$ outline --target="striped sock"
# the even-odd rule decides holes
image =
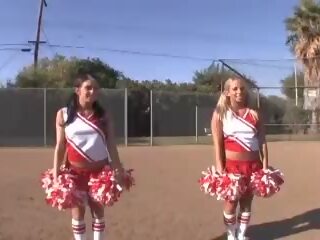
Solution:
[[[245,239],[245,235],[250,221],[251,213],[252,212],[240,212],[238,216],[238,239]]]
[[[86,226],[84,220],[78,220],[72,219],[72,228],[73,232],[74,240],[86,240]]]
[[[236,215],[234,214],[228,214],[224,212],[223,215],[224,219],[224,223],[227,229],[227,232],[228,240],[233,240],[237,239],[235,237],[236,221]]]
[[[104,218],[98,219],[94,218],[92,223],[93,239],[94,240],[103,240],[105,227],[105,222]]]

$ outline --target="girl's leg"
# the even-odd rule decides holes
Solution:
[[[236,215],[237,201],[225,201],[224,206],[223,219],[224,217],[224,223],[227,229],[227,234],[228,240],[236,240]]]
[[[239,201],[240,205],[240,210],[238,216],[238,227],[237,232],[238,240],[242,240],[246,239],[245,235],[250,221],[251,215],[251,209],[253,198],[252,194],[248,196],[244,197]]]
[[[85,206],[79,206],[71,209],[72,219],[72,228],[73,232],[74,240],[86,240],[86,226],[84,221],[85,211]]]
[[[92,218],[92,226],[93,236],[93,240],[104,240],[105,225],[104,212],[104,207],[100,204],[91,200],[89,200],[89,205],[91,210]]]

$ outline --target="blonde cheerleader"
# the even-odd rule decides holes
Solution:
[[[248,106],[249,100],[249,95],[247,86],[245,81],[239,78],[229,78],[225,83],[224,88],[212,117],[212,129],[216,163],[216,170],[221,173],[229,173],[240,174],[244,177],[247,187],[250,182],[250,177],[252,173],[262,169],[268,169],[268,151],[266,142],[263,122],[260,114]],[[225,200],[224,205],[223,216],[227,231],[227,240],[242,240],[246,239],[246,233],[251,217],[251,207],[253,199],[253,194],[249,189],[242,195],[240,199],[234,201],[230,200]],[[236,211],[239,204],[239,211],[237,215]]]

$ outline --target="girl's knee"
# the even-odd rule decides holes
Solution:
[[[249,203],[250,205],[253,200],[253,196],[251,195],[246,195],[248,196],[243,196],[239,201],[240,204],[244,204]]]
[[[94,218],[103,218],[104,216],[104,207],[101,205],[97,203],[91,203],[90,206],[93,219]]]
[[[251,207],[253,199],[251,196],[249,197],[247,197],[240,200],[240,210],[243,211],[251,211]]]
[[[237,206],[237,201],[225,201],[225,204],[224,209],[226,213],[231,214],[235,213]]]
[[[78,220],[79,220],[79,221],[84,219],[85,213],[85,208],[83,207],[74,207],[74,209],[73,207],[71,211],[72,217],[73,219]]]
[[[95,209],[93,212],[92,217],[95,218],[99,218],[97,219],[104,218],[104,209]]]

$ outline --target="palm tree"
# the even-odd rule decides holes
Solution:
[[[313,101],[308,107],[306,104],[310,103],[310,97],[309,92],[310,88],[304,89],[304,98],[305,108],[312,111],[312,123],[314,127],[313,130],[317,130],[318,117],[320,98],[319,90],[320,86],[320,4],[314,0],[301,0],[300,6],[295,6],[293,16],[286,19],[285,21],[288,34],[286,43],[294,54],[300,60],[304,67],[304,83],[306,87],[316,86],[316,101]]]

